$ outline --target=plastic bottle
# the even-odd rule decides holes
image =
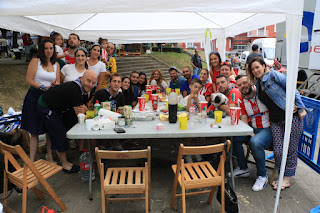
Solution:
[[[132,122],[133,118],[132,111],[132,106],[130,105],[124,107],[125,124],[126,126],[131,127],[133,123]]]
[[[80,156],[80,169],[81,177],[82,181],[88,181],[89,179],[89,162],[90,162],[88,149],[82,149],[83,153]],[[94,168],[92,168],[92,180],[96,179],[95,178],[95,172]],[[91,165],[93,166],[93,164]]]
[[[190,115],[189,113],[190,119],[189,117],[191,125],[193,125],[195,122],[195,118],[197,114],[196,113],[196,109],[194,105],[195,104],[191,104],[191,108],[190,106],[189,111]]]
[[[98,116],[98,113],[101,107],[101,105],[100,105],[98,100],[96,100],[96,103],[94,105],[94,115],[95,117]]]
[[[178,101],[178,97],[174,90],[172,90],[168,98],[168,102],[169,116],[169,123],[176,123],[177,121],[177,111]]]
[[[206,124],[207,114],[205,107],[203,107],[203,109],[201,113],[200,121],[202,125]]]
[[[157,83],[155,79],[153,77],[153,79],[150,84],[151,85],[152,93],[152,94],[156,94],[157,90]]]

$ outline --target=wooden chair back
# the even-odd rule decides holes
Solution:
[[[6,187],[7,182],[7,178],[14,184],[23,190],[23,197],[22,212],[26,212],[27,189],[30,187],[40,200],[44,198],[42,194],[44,192],[34,187],[40,182],[48,193],[54,200],[63,212],[68,209],[66,207],[45,179],[50,177],[58,172],[62,170],[62,167],[52,164],[43,160],[36,161],[44,165],[45,164],[47,165],[44,170],[44,172],[47,172],[44,177],[22,148],[20,145],[12,146],[4,143],[0,140],[0,150],[4,155],[5,170],[4,173],[4,187]],[[18,155],[22,159],[23,163],[23,168],[22,168],[13,155]],[[9,161],[17,171],[14,172],[9,172]],[[7,209],[13,211],[8,207],[6,207],[7,200],[5,200],[4,205]],[[31,178],[30,178],[32,174],[35,175]]]

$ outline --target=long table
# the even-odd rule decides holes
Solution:
[[[77,124],[73,127],[67,132],[67,137],[70,139],[119,139],[156,138],[194,138],[205,137],[209,138],[214,137],[226,137],[252,135],[253,129],[249,126],[240,120],[238,125],[231,125],[231,120],[229,116],[226,116],[219,125],[222,128],[211,128],[210,125],[214,123],[214,119],[207,118],[207,123],[203,125],[197,120],[193,125],[190,125],[190,121],[188,121],[188,125],[186,130],[180,130],[178,122],[174,124],[170,124],[169,122],[164,122],[160,121],[158,117],[151,121],[134,121],[132,127],[124,128],[127,133],[117,133],[112,129],[95,131],[87,129],[85,124]],[[90,164],[89,181],[89,199],[92,200],[92,182],[91,178],[92,170],[92,164]],[[160,123],[164,124],[163,130],[157,130],[155,125]],[[92,153],[90,148],[89,151],[90,159],[92,159]],[[89,141],[89,147],[91,147],[91,140],[87,140]]]

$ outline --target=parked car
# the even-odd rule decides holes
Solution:
[[[245,69],[246,65],[246,61],[248,56],[250,53],[249,51],[245,51],[241,53],[240,58],[240,69]]]

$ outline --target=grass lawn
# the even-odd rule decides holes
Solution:
[[[175,66],[177,67],[179,71],[181,71],[183,67],[188,66],[191,68],[191,63],[190,65],[191,59],[191,58],[189,55],[182,53],[164,52],[161,54],[157,52],[153,52],[152,55],[153,56],[163,62],[169,65],[170,66]],[[207,65],[204,63],[202,63],[203,68],[207,68]]]

